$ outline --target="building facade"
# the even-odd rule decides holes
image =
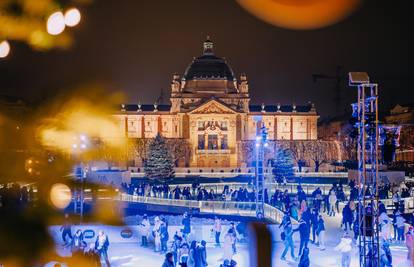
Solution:
[[[115,115],[122,130],[128,138],[154,138],[158,133],[167,138],[186,139],[191,146],[190,167],[241,167],[244,163],[238,157],[238,143],[242,141],[254,140],[263,125],[267,128],[269,140],[316,140],[318,115],[313,104],[303,106],[289,105],[250,105],[250,90],[246,74],[242,74],[238,81],[229,65],[223,58],[215,56],[213,44],[210,40],[206,40],[203,45],[203,53],[200,57],[194,58],[182,76],[174,74],[171,85],[170,105],[157,105],[123,104],[119,113]]]
[[[401,128],[399,139],[399,146],[396,152],[396,161],[410,162],[414,162],[414,104],[396,104],[390,111],[388,115],[384,117],[386,125],[390,126],[394,126],[399,125]]]

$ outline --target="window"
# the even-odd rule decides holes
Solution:
[[[205,136],[203,134],[199,134],[198,137],[198,149],[203,149],[204,151],[205,147]]]
[[[177,133],[178,132],[178,128],[176,124],[175,126],[175,132]]]
[[[228,130],[227,121],[224,121],[220,122],[220,129],[225,131]]]
[[[210,150],[214,150],[218,149],[218,136],[214,134],[212,135],[208,135],[208,149]]]
[[[198,130],[204,130],[204,122],[202,121],[198,121],[197,126],[198,126]]]
[[[221,149],[228,149],[228,137],[227,135],[223,135],[222,138],[221,145]]]

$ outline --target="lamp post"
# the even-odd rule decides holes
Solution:
[[[72,139],[74,140],[72,144],[72,152],[75,157],[76,162],[77,162],[75,166],[75,177],[79,179],[81,183],[79,198],[80,206],[79,208],[80,220],[82,222],[83,218],[84,208],[84,184],[87,173],[84,169],[82,160],[81,155],[88,147],[88,139],[86,135],[82,134],[78,135],[80,136],[76,136]],[[75,198],[74,206],[75,214],[77,211],[77,194],[75,194],[74,200]]]
[[[263,219],[264,215],[264,156],[265,150],[268,145],[267,138],[267,129],[263,124],[259,133],[256,137],[256,145],[255,143],[256,151],[256,166],[255,170],[256,184],[256,196],[255,200],[256,208],[256,215],[258,219]]]

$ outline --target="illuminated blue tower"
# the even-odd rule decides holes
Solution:
[[[267,138],[267,128],[263,125],[261,121],[256,122],[262,124],[262,125],[258,134],[256,137],[256,167],[255,171],[256,183],[255,188],[256,186],[256,214],[257,218],[262,219],[264,215],[264,158],[265,150],[268,145]]]

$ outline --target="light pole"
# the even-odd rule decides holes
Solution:
[[[81,183],[80,189],[79,200],[80,204],[79,207],[80,221],[82,222],[83,218],[84,208],[84,184],[87,173],[84,169],[83,163],[81,158],[81,154],[88,148],[88,144],[89,142],[87,136],[83,134],[78,135],[80,136],[76,136],[72,139],[74,140],[72,144],[72,151],[73,155],[75,155],[76,164],[75,171],[75,177],[79,179]],[[76,192],[74,198],[75,199],[74,206],[74,210],[76,214],[77,212],[77,196]]]
[[[357,88],[358,96],[358,102],[352,104],[353,110],[353,117],[355,121],[355,126],[358,131],[357,139],[358,173],[358,213],[359,247],[360,267],[373,266],[379,266],[380,262],[380,248],[379,217],[378,210],[379,196],[378,191],[379,173],[379,142],[378,107],[378,85],[370,82],[368,74],[363,72],[351,72],[349,75],[349,85]],[[372,188],[372,192],[367,194],[368,188]]]
[[[256,208],[256,214],[257,218],[262,219],[264,216],[264,156],[265,150],[268,145],[267,138],[267,129],[263,124],[259,133],[256,137],[256,145],[255,143],[256,151],[256,166],[255,170],[256,182],[256,196],[255,200]]]

